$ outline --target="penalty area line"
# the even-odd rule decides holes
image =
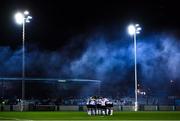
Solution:
[[[5,121],[12,120],[10,121],[15,120],[20,120],[16,118],[9,118],[0,116],[0,121],[2,121],[7,120]]]
[[[35,120],[24,119],[12,118],[14,117],[9,118],[0,116],[0,121],[5,121],[3,120],[8,121],[14,121],[12,120],[17,121],[33,121]],[[38,120],[37,119],[37,121],[38,121]]]

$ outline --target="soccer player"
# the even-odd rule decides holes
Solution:
[[[101,108],[101,102],[102,98],[100,97],[99,96],[96,100],[96,114],[101,115],[101,111],[102,113]]]
[[[87,104],[87,109],[88,115],[96,115],[96,104],[95,97],[90,97],[88,100],[86,106]]]
[[[90,100],[91,113],[91,115],[96,115],[96,103],[95,99],[96,101],[95,97],[92,97]]]
[[[87,101],[86,105],[87,107],[87,111],[88,115],[91,115],[91,109],[90,102],[90,98],[88,98]]]
[[[101,103],[102,114],[101,112],[102,115],[107,115],[106,105],[106,101],[108,101],[108,99],[106,98],[102,98]]]
[[[113,115],[113,111],[112,106],[113,108],[113,103],[112,102],[108,100],[109,101],[106,101],[107,114],[108,115]]]

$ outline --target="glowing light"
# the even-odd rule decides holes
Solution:
[[[137,30],[138,31],[142,30],[142,28],[138,27]]]
[[[139,30],[138,32],[137,30],[136,34],[140,34]]]
[[[32,16],[28,16],[27,19],[32,19]]]
[[[30,21],[31,18],[32,20],[32,16],[28,16],[29,12],[30,11],[24,11],[23,13],[19,12],[15,14],[15,19],[17,24],[23,24],[23,22],[29,23]]]
[[[27,15],[29,14],[29,11],[25,10],[27,11],[24,11],[24,14]]]
[[[134,25],[137,27],[139,27],[139,24]]]
[[[15,14],[15,19],[17,24],[22,24],[24,20],[24,15],[21,13],[19,12]]]
[[[30,23],[30,21],[28,20],[26,20],[26,23]]]
[[[136,30],[137,29],[133,26],[135,25],[129,25],[128,28],[128,32],[130,35],[134,35]]]

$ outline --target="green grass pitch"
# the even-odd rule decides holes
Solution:
[[[82,120],[103,120],[139,120],[143,121],[148,120],[168,120],[170,121],[175,120],[180,121],[180,112],[178,111],[174,112],[115,112],[113,116],[90,116],[85,112],[0,112],[0,120],[4,120],[2,121],[9,120],[30,121],[45,120],[49,121],[50,120],[70,120],[68,121],[77,120],[75,121]]]

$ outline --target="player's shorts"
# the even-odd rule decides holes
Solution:
[[[101,106],[101,109],[106,109],[108,107],[104,106]]]
[[[87,108],[91,108],[91,105],[87,105],[86,104]]]
[[[97,104],[97,107],[98,109],[101,108],[101,104]]]
[[[96,105],[91,105],[91,108],[96,108]]]
[[[112,106],[113,108],[113,104],[106,104],[106,106],[111,108]]]
[[[86,105],[88,109],[89,108],[96,108],[96,105]]]

